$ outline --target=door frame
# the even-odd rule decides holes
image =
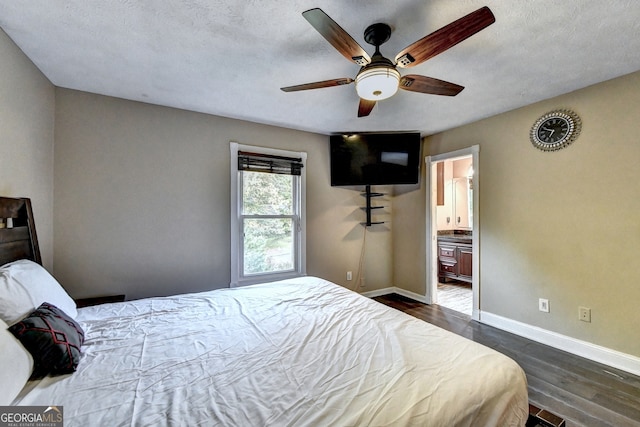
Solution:
[[[480,179],[479,145],[431,156],[424,157],[427,168],[427,176],[426,213],[425,217],[427,221],[426,260],[427,269],[426,298],[428,304],[437,304],[438,271],[437,254],[436,192],[436,163],[446,160],[453,160],[464,157],[472,156],[472,165],[474,170],[473,181],[473,204],[472,213],[473,217],[472,228],[473,232],[472,237],[472,293],[473,297],[472,310],[472,319],[479,321],[480,317],[480,223],[479,206]]]

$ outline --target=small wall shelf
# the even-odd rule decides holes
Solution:
[[[373,197],[380,197],[384,195],[384,193],[371,192],[371,185],[366,185],[365,192],[360,194],[366,197],[366,205],[363,209],[365,210],[366,214],[366,222],[362,223],[363,225],[368,226],[379,224],[383,224],[385,221],[372,221],[372,211],[376,209],[383,209],[385,206],[372,206],[371,202]]]

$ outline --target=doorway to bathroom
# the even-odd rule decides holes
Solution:
[[[478,270],[479,248],[478,217],[479,182],[478,177],[478,146],[426,158],[430,175],[430,195],[427,199],[429,240],[428,250],[429,258],[427,289],[427,300],[431,302],[467,315],[479,321],[479,289]]]

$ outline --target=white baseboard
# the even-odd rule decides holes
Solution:
[[[480,314],[480,322],[506,331],[584,358],[616,368],[636,375],[640,375],[640,358],[601,346],[527,324],[487,312],[482,311]]]

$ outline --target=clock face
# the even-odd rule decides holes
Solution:
[[[539,140],[545,143],[555,143],[563,139],[568,135],[571,125],[568,120],[562,117],[551,117],[542,122],[538,128],[537,135]]]
[[[574,141],[580,132],[581,128],[581,123],[580,119],[574,112],[567,110],[557,110],[546,114],[539,118],[531,129],[530,136],[532,144],[537,148],[544,151],[555,151],[566,147]]]

